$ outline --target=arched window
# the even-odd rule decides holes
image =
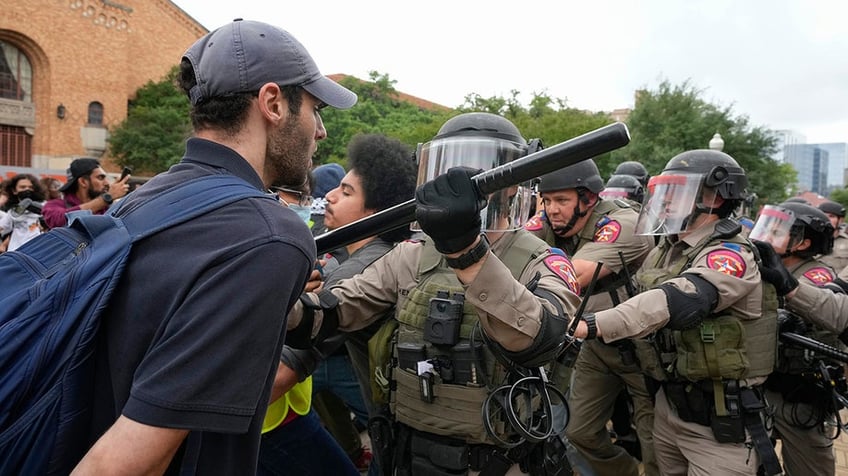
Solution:
[[[103,105],[99,102],[95,101],[88,104],[88,119],[87,123],[90,125],[103,125]]]
[[[0,98],[12,99],[22,101],[31,101],[32,87],[32,68],[30,62],[23,52],[16,47],[6,42],[0,41]]]

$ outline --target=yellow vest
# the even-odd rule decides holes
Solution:
[[[290,410],[301,416],[306,415],[309,411],[311,407],[312,391],[312,377],[310,376],[305,380],[296,384],[287,392],[277,400],[269,404],[264,420],[262,429],[262,433],[266,433],[278,427],[286,418]]]

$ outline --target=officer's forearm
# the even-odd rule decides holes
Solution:
[[[661,289],[652,289],[627,300],[614,308],[595,313],[597,332],[598,337],[604,336],[604,342],[611,342],[625,338],[642,337],[660,329],[668,323],[669,317],[665,294]],[[582,325],[585,330],[585,323],[581,322],[578,327]]]

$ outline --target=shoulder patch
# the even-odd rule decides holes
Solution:
[[[612,243],[616,241],[620,234],[621,230],[621,226],[619,222],[615,220],[609,220],[597,229],[594,236],[593,241],[597,243]]]
[[[544,264],[567,284],[571,291],[578,295],[580,294],[580,286],[578,281],[572,264],[569,259],[562,255],[558,254],[553,254],[544,259]]]
[[[745,261],[737,252],[725,249],[720,249],[709,252],[706,257],[706,263],[709,268],[734,277],[742,277],[745,273],[747,266]]]
[[[803,273],[803,276],[809,280],[817,286],[821,286],[828,283],[833,281],[834,277],[831,271],[824,267],[814,267]]]
[[[546,220],[544,215],[544,211],[540,211],[524,224],[524,228],[529,231],[537,231],[542,229]]]

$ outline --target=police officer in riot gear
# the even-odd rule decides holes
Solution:
[[[652,237],[633,235],[639,213],[624,198],[603,199],[604,185],[594,160],[586,160],[540,177],[537,188],[543,208],[524,228],[544,239],[551,245],[564,249],[571,256],[581,288],[586,290],[599,263],[603,263],[591,296],[583,296],[588,300],[585,310],[591,312],[608,309],[629,298],[634,291],[630,279],[654,244]],[[649,475],[658,474],[654,458],[651,431],[653,422],[651,396],[648,392],[644,377],[635,359],[634,343],[628,338],[611,345],[598,341],[584,342],[576,359],[573,378],[569,371],[555,375],[555,382],[564,390],[573,379],[568,398],[571,412],[571,420],[566,430],[568,439],[595,474],[639,474],[638,463],[623,447],[612,445],[606,424],[612,418],[618,395],[625,391],[631,396],[642,460]],[[625,423],[616,422],[622,437],[629,428],[630,420]],[[638,184],[632,177],[622,176]],[[583,464],[578,459],[574,465]]]
[[[289,315],[289,328],[320,329],[319,336],[331,329],[352,330],[363,328],[391,309],[396,311],[378,333],[389,332],[395,336],[387,340],[392,357],[387,363],[375,363],[371,373],[386,377],[384,388],[389,392],[393,433],[387,439],[395,448],[385,448],[379,457],[383,471],[406,475],[462,475],[470,470],[502,475],[521,459],[539,474],[557,474],[563,470],[562,455],[555,449],[529,458],[528,453],[555,443],[541,427],[549,424],[551,415],[524,415],[510,421],[501,406],[488,395],[517,381],[514,375],[550,363],[563,349],[568,326],[579,302],[573,268],[567,256],[522,229],[521,207],[529,206],[531,194],[523,187],[512,187],[484,198],[471,178],[483,169],[506,163],[528,154],[528,144],[510,120],[488,113],[465,113],[448,120],[431,141],[418,147],[419,187],[416,193],[416,222],[425,235],[421,241],[402,242],[359,274],[317,294],[305,294]],[[531,378],[536,392],[547,392],[541,378]],[[533,432],[521,424],[530,421]]]
[[[786,475],[835,475],[835,458],[832,446],[833,435],[826,424],[835,415],[830,385],[816,385],[821,364],[830,365],[833,377],[843,374],[839,362],[827,362],[813,358],[803,349],[782,343],[779,347],[777,367],[765,383],[767,400],[774,409],[775,437],[782,439],[781,452]],[[815,257],[828,254],[833,244],[833,226],[824,212],[810,205],[794,202],[784,202],[777,206],[765,205],[749,237],[753,240],[769,243],[793,277],[799,281],[841,293],[843,289],[834,282],[837,273]],[[835,347],[839,344],[838,335],[811,323],[804,323],[796,316],[788,316],[783,322],[781,330],[797,333]]]
[[[641,183],[643,187],[647,187],[650,175],[644,165],[637,161],[626,161],[619,164],[612,175],[622,175],[631,176],[637,179]]]
[[[612,309],[584,315],[575,332],[575,337],[598,338],[610,343],[628,337],[653,335],[655,353],[639,353],[641,367],[661,384],[655,398],[654,425],[654,449],[661,474],[756,474],[761,461],[767,474],[780,473],[780,466],[763,424],[762,384],[773,369],[777,334],[777,297],[773,286],[763,283],[757,265],[756,248],[740,235],[741,226],[728,217],[746,196],[747,179],[744,171],[730,155],[714,150],[690,150],[672,157],[661,174],[650,179],[646,200],[640,214],[637,232],[663,235],[658,246],[652,250],[635,277],[643,292]]]
[[[607,182],[604,189],[600,194],[602,198],[617,199],[624,199],[633,202],[640,209],[644,196],[644,186],[635,177],[628,175],[612,175]]]
[[[845,207],[838,203],[830,200],[826,200],[818,205],[818,208],[828,216],[834,229],[834,244],[831,252],[820,257],[821,261],[834,269],[837,273],[841,273],[848,268],[848,235],[845,230],[844,221],[846,213]]]

